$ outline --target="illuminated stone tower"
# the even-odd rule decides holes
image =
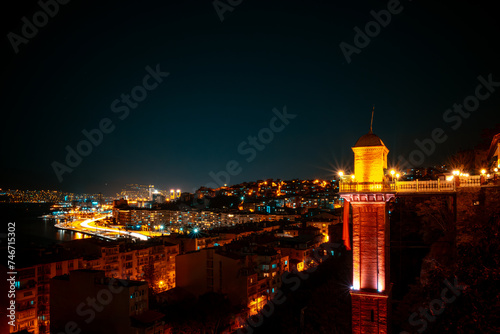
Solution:
[[[344,200],[344,204],[347,215],[344,224],[348,223],[349,213],[349,204],[352,208],[352,220],[353,282],[351,290],[352,310],[352,333],[388,333],[390,306],[389,253],[390,240],[389,235],[389,224],[386,203],[395,196],[390,189],[390,185],[384,181],[384,168],[387,168],[387,155],[389,151],[380,138],[374,134],[370,127],[370,132],[359,139],[353,148],[355,161],[355,182],[341,186],[341,196]]]

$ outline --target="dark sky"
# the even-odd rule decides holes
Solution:
[[[499,20],[492,2],[467,2],[402,1],[391,21],[347,62],[339,46],[342,41],[354,46],[355,26],[365,31],[365,25],[374,19],[370,12],[387,9],[389,1],[257,1],[245,0],[225,13],[222,23],[211,1],[73,1],[65,5],[43,26],[43,15],[38,33],[19,45],[17,54],[8,38],[9,31],[22,37],[23,16],[33,23],[33,15],[42,9],[36,1],[11,1],[3,5],[2,98],[2,157],[0,187],[28,189],[40,188],[113,194],[127,183],[153,184],[160,189],[180,188],[187,192],[213,181],[208,173],[225,170],[228,161],[237,160],[242,171],[229,179],[229,184],[268,178],[331,178],[338,168],[349,169],[353,159],[351,148],[359,137],[369,131],[371,105],[375,104],[374,132],[381,137],[390,150],[389,159],[394,164],[399,155],[407,156],[418,147],[413,141],[429,138],[434,128],[441,128],[449,138],[421,163],[426,166],[440,162],[457,149],[473,147],[480,139],[481,131],[500,122],[500,92],[492,92],[460,125],[442,120],[445,111],[475,93],[479,75],[500,82]],[[66,146],[76,149],[78,143],[86,138],[81,131],[95,129],[107,117],[115,128],[69,173],[64,173],[60,183],[53,169],[52,163],[66,164]],[[123,112],[114,113],[111,104],[143,83],[147,66],[155,69],[158,63],[161,72],[171,73],[122,120]],[[285,106],[289,114],[297,115],[248,163],[251,153],[239,154],[238,146],[252,136],[270,125],[274,107],[281,112]]]

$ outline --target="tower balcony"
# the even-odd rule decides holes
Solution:
[[[437,180],[421,181],[417,180],[413,181],[400,181],[370,182],[340,181],[339,188],[340,193],[369,192],[385,192],[408,193],[427,193],[448,192],[452,192],[456,191],[457,187],[463,187],[480,186],[480,184],[475,178],[471,177],[470,179],[458,183],[453,180]]]
[[[339,192],[346,192],[350,193],[355,192],[395,192],[396,187],[394,182],[363,182],[341,181],[339,185]]]

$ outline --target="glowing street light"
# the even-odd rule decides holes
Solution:
[[[482,169],[481,172],[482,175],[486,174],[486,170],[484,169]]]
[[[338,173],[339,177],[343,178],[342,177],[344,176],[344,172],[343,171],[339,171]]]
[[[456,176],[460,175],[460,171],[458,170],[454,170],[453,173],[453,175],[457,175]]]
[[[352,176],[351,174],[351,178],[354,182],[355,177],[354,173]]]
[[[396,179],[398,180],[400,176],[400,175],[398,172],[396,175]]]
[[[494,168],[494,171],[497,172],[498,172],[498,168]]]

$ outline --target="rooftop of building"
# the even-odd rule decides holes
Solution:
[[[381,146],[385,146],[381,139],[370,130],[370,132],[366,134],[359,138],[354,147],[360,147]]]
[[[105,275],[105,271],[100,270],[86,269],[78,269],[72,271],[68,274],[53,277],[53,280],[66,281],[70,281],[72,277],[78,277],[87,276],[91,279],[94,279],[94,283],[97,285],[109,285],[111,281],[115,285],[119,285],[125,287],[140,286],[147,285],[147,281],[142,281],[122,279],[118,279],[107,277]]]
[[[63,249],[58,245],[46,248],[21,248],[17,251],[16,256],[16,268],[19,269],[32,267],[38,265],[59,262],[76,259],[82,258],[82,255],[75,252],[68,252]]]
[[[284,248],[295,248],[300,245],[309,245],[307,246],[314,244],[316,236],[315,235],[307,234],[303,234],[292,238],[288,237],[284,237],[279,239],[279,247]]]
[[[159,321],[165,317],[165,315],[159,312],[152,310],[148,310],[138,315],[132,316],[131,315],[132,322],[132,326],[136,328],[138,327],[141,328],[146,328],[150,326],[156,322]]]

